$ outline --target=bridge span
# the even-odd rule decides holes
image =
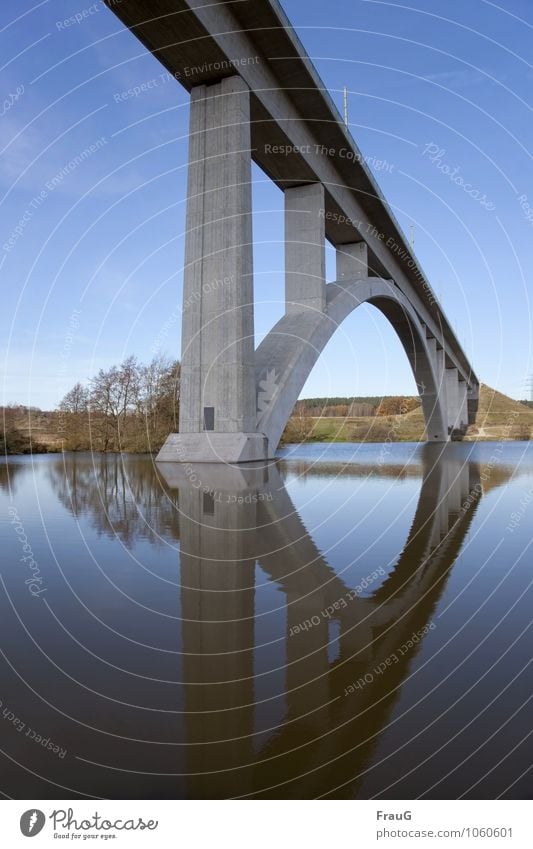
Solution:
[[[428,442],[444,442],[461,436],[476,417],[479,382],[408,242],[320,78],[277,0],[211,0],[152,0],[148,8],[142,0],[104,1],[191,95],[186,236],[183,300],[180,432],[169,436],[159,455],[159,460],[233,463],[273,458],[283,429],[310,372],[329,338],[348,314],[361,303],[372,303],[387,317],[402,342],[422,397]],[[253,306],[252,161],[256,162],[285,194],[285,315],[255,350]],[[336,280],[327,285],[325,271],[326,239],[335,247],[337,256]]]

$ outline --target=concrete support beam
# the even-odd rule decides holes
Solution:
[[[436,374],[437,382],[437,391],[443,400],[444,407],[446,404],[446,366],[445,353],[443,349],[437,346],[436,354],[437,370]]]
[[[368,248],[366,242],[361,242],[337,246],[336,252],[336,280],[339,281],[368,277]]]
[[[438,364],[437,349],[437,345],[435,337],[429,337],[426,342],[428,350],[428,355],[430,359],[435,370],[437,370]]]
[[[462,430],[466,429],[469,423],[468,408],[468,388],[465,381],[459,380],[458,383],[458,423],[457,427]]]
[[[438,360],[437,343],[434,337],[428,336],[425,341],[427,357],[417,355],[411,357],[412,365],[417,386],[421,398],[426,424],[426,434],[428,442],[448,442],[448,434],[445,410],[442,397],[438,387]]]
[[[290,313],[310,309],[323,313],[326,307],[325,270],[325,246],[324,187],[319,183],[309,185],[296,187],[285,190],[285,261],[286,283],[286,311]]]
[[[446,388],[446,406],[448,422],[448,426],[451,432],[459,427],[459,389],[458,370],[455,368],[447,368],[445,372]]]
[[[422,401],[426,423],[426,434],[429,442],[448,442],[448,433],[445,406],[445,398],[442,393],[440,376],[441,360],[439,354],[444,352],[437,350],[437,340],[430,335],[426,337],[427,353],[429,364],[433,371],[435,383],[435,392],[430,391],[430,387],[433,386],[433,380],[428,368],[425,368],[417,363],[417,384]],[[423,380],[418,380],[420,375]],[[427,372],[426,376],[422,372]]]
[[[200,86],[193,90],[191,102],[186,251],[185,261],[180,422],[180,433],[199,433],[206,429],[224,433],[255,431],[255,399],[251,187],[250,112],[250,93],[242,79],[235,75],[214,86]]]
[[[264,459],[266,441],[256,431],[256,406],[253,295],[250,94],[248,87],[238,75],[211,86],[199,86],[192,91],[191,101],[187,215],[183,306],[180,417],[180,433],[170,435],[158,457],[159,461],[236,462]]]
[[[479,385],[476,384],[467,388],[467,398],[468,420],[469,425],[475,424],[479,401]]]

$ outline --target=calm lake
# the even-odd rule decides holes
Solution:
[[[286,447],[277,462],[264,467],[157,466],[151,457],[74,454],[8,458],[0,467],[1,617],[0,736],[3,795],[19,799],[74,798],[474,798],[533,798],[532,696],[533,444],[517,442],[437,445],[318,444]]]

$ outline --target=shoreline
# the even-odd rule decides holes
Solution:
[[[3,452],[2,457],[6,460],[11,457],[38,456],[56,456],[64,454],[72,455],[89,453],[93,454],[115,456],[123,455],[132,456],[157,456],[158,450],[152,452],[144,451],[120,450],[93,450],[89,447],[79,450],[40,450],[17,452]],[[380,440],[366,439],[362,440],[352,439],[311,439],[284,441],[280,443],[279,450],[292,445],[309,445],[348,444],[361,445],[366,444],[373,445],[396,444],[427,444],[427,440],[411,439]],[[518,439],[494,436],[480,435],[482,436],[467,436],[461,440],[451,440],[449,444],[453,442],[464,443],[483,443],[487,442],[498,443],[523,443],[532,442],[533,439]],[[439,443],[444,445],[449,443]]]

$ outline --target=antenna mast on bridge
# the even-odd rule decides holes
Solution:
[[[344,88],[344,122],[346,127],[348,128],[349,123],[348,116],[348,90],[346,86]]]
[[[529,392],[529,399],[533,404],[533,372],[525,382],[525,388],[530,391]]]

